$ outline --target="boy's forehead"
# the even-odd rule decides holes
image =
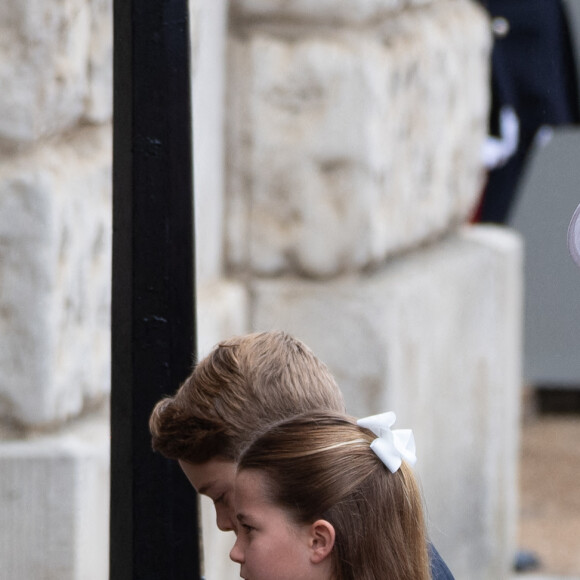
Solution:
[[[195,464],[183,460],[179,460],[179,464],[190,482],[199,494],[205,494],[215,488],[220,486],[222,493],[225,488],[233,487],[235,479],[236,469],[235,461],[215,458],[203,463]]]

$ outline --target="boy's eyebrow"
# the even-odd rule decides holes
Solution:
[[[247,519],[247,516],[245,514],[241,513],[237,513],[236,516],[237,520],[241,522],[246,519]]]
[[[214,486],[216,482],[215,481],[211,481],[211,482],[206,483],[200,487],[197,491],[198,494],[202,494],[207,495],[207,492]]]

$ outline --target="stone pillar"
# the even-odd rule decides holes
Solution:
[[[196,269],[198,300],[198,343],[199,356],[203,356],[219,341],[232,335],[247,332],[248,324],[246,287],[241,281],[226,278],[224,260],[224,161],[225,97],[228,5],[227,0],[192,0],[190,4],[192,27],[192,44],[194,161],[196,229]]]
[[[216,343],[233,335],[243,334],[249,331],[248,300],[246,284],[241,280],[226,277],[224,259],[224,156],[225,100],[228,5],[228,0],[191,0],[193,58],[192,63],[193,87],[194,173],[195,186],[198,358],[205,356]],[[200,503],[203,542],[204,576],[207,580],[222,580],[239,577],[239,567],[229,560],[228,555],[235,540],[233,534],[218,531],[215,521],[215,510],[211,501],[202,497]]]
[[[106,405],[109,389],[109,335],[111,223],[111,78],[112,20],[110,0],[50,0],[41,3],[9,0],[0,7],[0,85],[0,294],[0,369],[0,496],[2,516],[0,551],[3,575],[10,578],[102,580],[108,576],[108,467],[109,441]]]
[[[345,393],[349,412],[359,416],[391,409],[398,413],[398,426],[414,428],[419,448],[418,472],[425,492],[431,537],[457,578],[492,579],[508,577],[515,546],[517,445],[521,336],[521,246],[510,231],[466,225],[482,187],[481,147],[487,130],[489,31],[484,13],[469,0],[394,1],[321,2],[242,0],[231,5],[227,142],[228,159],[226,248],[229,268],[249,287],[251,324],[254,330],[282,328],[305,340],[332,369]]]

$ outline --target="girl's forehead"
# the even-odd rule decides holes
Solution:
[[[262,472],[252,469],[244,469],[237,472],[235,476],[235,483],[236,487],[240,487],[244,488],[249,487],[257,487],[262,488],[266,480],[265,476]]]
[[[234,487],[236,495],[236,501],[245,501],[260,502],[264,501],[266,494],[266,490],[267,478],[265,474],[256,470],[242,470],[236,474]]]

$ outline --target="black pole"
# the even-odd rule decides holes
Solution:
[[[112,331],[110,579],[176,580],[200,578],[197,509],[197,498],[177,464],[151,452],[148,418],[153,406],[163,395],[173,393],[190,371],[195,347],[194,261],[193,238],[193,190],[188,0],[114,0],[113,263]]]

